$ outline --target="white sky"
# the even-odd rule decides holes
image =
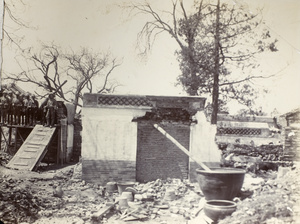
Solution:
[[[155,44],[152,53],[145,62],[138,58],[135,48],[137,34],[141,29],[144,23],[143,17],[135,17],[129,20],[126,13],[113,4],[123,2],[119,0],[23,0],[25,6],[20,5],[19,17],[29,22],[31,26],[37,27],[37,30],[17,30],[16,34],[25,35],[24,44],[28,46],[39,47],[41,42],[46,43],[54,43],[64,48],[78,49],[82,46],[92,48],[94,52],[110,50],[114,56],[124,60],[122,65],[113,72],[113,77],[124,85],[117,89],[117,93],[126,94],[185,95],[179,87],[173,87],[177,77],[180,73],[177,61],[174,55],[177,45],[168,35],[162,35]],[[264,74],[273,74],[281,71],[276,78],[257,82],[258,87],[264,87],[270,90],[268,96],[261,95],[257,103],[262,106],[264,111],[269,112],[276,108],[283,113],[295,108],[300,105],[299,97],[300,87],[300,0],[232,0],[232,3],[249,3],[249,10],[257,6],[262,6],[267,28],[271,29],[271,34],[279,40],[278,46],[279,52],[260,59]],[[14,61],[15,53],[8,46],[3,46],[4,50],[3,70],[7,72],[20,72]],[[162,8],[170,5],[171,0],[150,0],[151,4]],[[230,111],[236,111],[234,105]],[[11,26],[4,20],[6,26]],[[185,0],[186,3],[192,0]]]

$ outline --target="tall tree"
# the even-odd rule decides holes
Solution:
[[[128,6],[132,11],[148,15],[151,18],[144,25],[138,36],[140,40],[146,38],[146,47],[143,52],[148,53],[158,35],[162,33],[167,33],[179,44],[179,50],[176,51],[181,71],[178,81],[189,95],[211,94],[213,109],[211,120],[212,125],[217,123],[217,114],[221,103],[225,103],[232,98],[250,107],[255,96],[255,91],[251,83],[253,79],[269,77],[261,75],[252,75],[250,72],[252,68],[259,66],[255,59],[257,54],[268,50],[273,51],[277,51],[275,44],[277,40],[272,39],[268,30],[263,29],[261,25],[262,19],[261,11],[254,14],[248,11],[246,7],[238,4],[233,5],[217,0],[212,1],[206,0],[195,0],[191,12],[187,11],[183,1],[173,0],[171,11],[165,11],[155,10],[149,3],[139,4],[133,4]],[[239,74],[234,73],[238,68]]]

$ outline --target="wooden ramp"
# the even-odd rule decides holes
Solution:
[[[15,155],[6,166],[10,168],[21,170],[27,170],[31,171],[35,169],[43,158],[47,152],[48,146],[55,132],[56,128],[53,128],[45,127],[41,125],[36,125],[24,142]]]

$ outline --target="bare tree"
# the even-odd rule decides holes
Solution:
[[[35,85],[42,91],[37,91],[36,94],[43,98],[50,92],[67,102],[73,103],[75,105],[75,109],[79,106],[81,106],[80,101],[82,99],[83,91],[94,92],[113,92],[118,85],[117,81],[110,79],[110,76],[115,68],[121,65],[117,58],[113,58],[109,53],[101,54],[99,53],[95,54],[84,48],[78,52],[70,51],[72,53],[62,53],[58,46],[52,45],[44,45],[38,53],[31,54],[28,59],[26,65],[28,67],[27,71],[24,71],[19,74],[6,74],[5,79],[10,80],[16,83],[20,82],[25,83],[30,83]]]
[[[114,69],[121,65],[116,58],[111,58],[110,54],[93,54],[89,52],[86,48],[82,48],[79,54],[74,53],[63,56],[68,60],[67,76],[74,80],[76,84],[70,90],[74,96],[74,104],[77,106],[80,98],[82,101],[82,91],[86,88],[90,94],[93,92],[93,88],[96,88],[96,93],[109,92],[113,92],[118,85],[118,82],[109,82],[109,77]],[[103,78],[100,81],[99,78]]]
[[[29,49],[25,49],[22,45],[22,41],[26,38],[25,37],[24,35],[19,35],[18,31],[23,28],[28,29],[35,29],[35,27],[31,26],[29,22],[24,20],[18,16],[18,12],[21,8],[26,9],[27,6],[28,8],[28,2],[24,4],[23,0],[5,0],[4,3],[4,20],[3,31],[5,43],[7,46],[16,47],[17,47],[18,50],[25,51]]]
[[[36,53],[34,53],[27,55],[22,54],[22,61],[24,61],[27,68],[22,68],[25,67],[18,62],[20,66],[23,70],[20,74],[5,74],[5,79],[10,80],[14,82],[31,83],[36,85],[39,89],[44,90],[48,92],[54,92],[62,99],[66,100],[64,91],[60,88],[65,84],[66,80],[61,81],[62,76],[59,72],[59,68],[58,64],[60,56],[59,50],[57,46],[53,45],[49,46],[47,45],[43,45],[40,51]],[[41,94],[35,93],[41,97],[44,97],[43,92],[46,92],[41,90]]]

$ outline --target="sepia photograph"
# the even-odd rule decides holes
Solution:
[[[296,224],[300,222],[300,0],[0,0],[0,224],[127,224]]]

